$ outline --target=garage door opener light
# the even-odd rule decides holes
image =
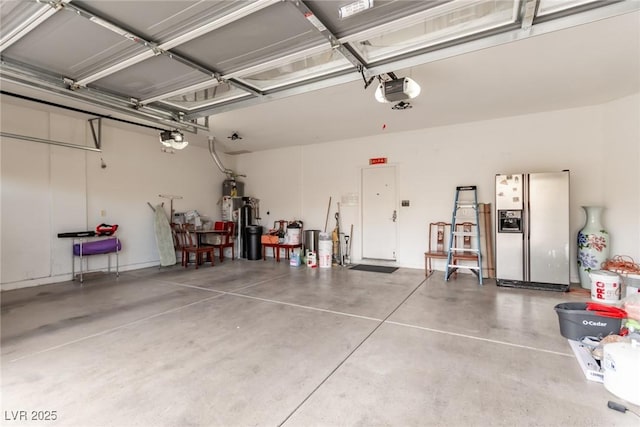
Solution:
[[[381,81],[376,90],[374,96],[377,101],[383,103],[387,103],[406,100],[407,99],[412,99],[418,96],[421,91],[419,84],[412,79],[407,77],[403,78],[398,78],[386,81]]]
[[[174,130],[172,131],[164,131],[160,133],[160,141],[163,146],[179,150],[184,149],[189,143],[184,139],[184,135],[178,130]]]

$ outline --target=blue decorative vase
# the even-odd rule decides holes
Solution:
[[[591,280],[589,274],[592,270],[600,270],[602,264],[609,258],[609,233],[602,227],[601,219],[603,207],[595,206],[582,206],[586,214],[586,222],[583,228],[578,232],[577,241],[577,261],[581,287],[585,289],[591,289]]]

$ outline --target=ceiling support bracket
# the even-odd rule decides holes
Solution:
[[[63,82],[69,90],[74,91],[78,90],[81,87],[72,79],[68,78],[64,77],[66,78],[63,78]]]
[[[88,119],[91,129],[95,147],[100,150],[101,149],[102,123],[102,119],[103,118],[100,117],[96,118]],[[97,121],[97,129],[96,131],[96,126],[94,124],[95,121]]]
[[[361,69],[359,70],[361,74],[365,84],[363,89],[367,89],[369,87],[376,77],[375,75],[368,78],[366,77],[363,69]]]
[[[139,110],[144,107],[144,106],[139,99],[135,98],[131,97],[133,98],[129,98],[129,102],[130,102],[134,110]]]

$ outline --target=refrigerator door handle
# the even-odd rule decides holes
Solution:
[[[525,174],[523,177],[523,209],[523,248],[524,246],[523,254],[524,258],[523,261],[523,273],[524,281],[531,281],[530,268],[530,199],[529,184],[530,186],[529,174]]]
[[[529,244],[528,233],[527,220],[526,216],[523,220],[523,227],[524,227],[522,235],[523,239],[523,252],[522,250],[523,256],[523,281],[529,281]]]

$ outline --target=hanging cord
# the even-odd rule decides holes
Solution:
[[[626,256],[620,255],[616,255],[602,264],[602,268],[606,270],[613,271],[620,273],[625,273],[640,274],[640,265],[634,262],[633,258]]]

